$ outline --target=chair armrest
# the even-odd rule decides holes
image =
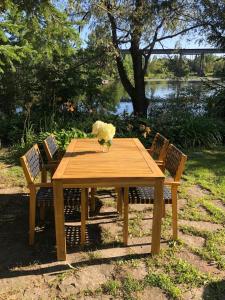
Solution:
[[[49,182],[45,183],[35,183],[34,186],[37,187],[53,187],[53,183]]]
[[[171,186],[179,186],[180,184],[180,182],[174,181],[166,181],[165,179],[164,184],[164,185]]]
[[[156,160],[154,161],[158,164],[164,165],[164,162],[161,160]]]
[[[47,169],[56,169],[58,165],[57,163],[51,162],[52,163],[48,163],[44,165],[44,168]]]
[[[152,154],[152,150],[150,148],[146,148],[147,152],[151,155]]]
[[[165,172],[165,165],[163,161],[155,161],[157,165],[161,170],[164,174]]]

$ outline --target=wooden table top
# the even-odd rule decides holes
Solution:
[[[109,152],[102,152],[102,151],[97,139],[76,139],[72,140],[67,149],[65,154],[60,163],[53,177],[53,180],[61,180],[65,183],[72,183],[80,186],[84,185],[95,186],[99,185],[104,186],[132,186],[132,184],[145,184],[157,178],[165,179],[165,176],[139,140],[135,138],[115,138],[111,147],[110,148]]]

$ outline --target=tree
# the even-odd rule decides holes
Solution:
[[[79,35],[77,31],[73,28],[73,24],[69,19],[67,14],[59,10],[51,1],[39,0],[22,1],[20,0],[3,0],[0,4],[0,16],[1,20],[0,25],[0,73],[3,73],[6,69],[10,68],[15,71],[14,64],[16,62],[20,62],[28,56],[29,56],[42,62],[43,56],[50,58],[55,53],[59,54],[67,52],[71,54],[77,48]]]
[[[190,71],[189,65],[187,59],[186,59],[181,56],[176,56],[173,58],[168,60],[167,65],[169,71],[173,73],[175,77],[184,77],[189,75]]]
[[[81,1],[74,1],[73,12],[75,17],[80,17],[82,21],[92,22],[92,28],[97,24],[103,33],[98,42],[108,45],[108,51],[113,52],[120,78],[123,85],[127,93],[131,97],[135,114],[147,114],[147,108],[149,104],[149,100],[146,96],[145,91],[145,83],[144,78],[146,74],[149,60],[151,53],[155,46],[161,45],[166,40],[186,33],[197,28],[201,25],[197,20],[196,1],[172,0],[168,1],[132,0],[124,0],[112,1],[108,0],[96,1],[98,0],[88,1],[83,0]],[[124,65],[124,58],[123,51],[125,48],[132,57],[133,78],[130,80]]]
[[[209,42],[219,47],[224,48],[225,48],[225,4],[224,0],[200,0],[198,6],[199,4],[199,8],[201,20],[205,20],[204,25],[202,30],[206,36],[208,41]]]
[[[202,30],[208,41],[212,44],[218,47],[225,49],[225,0],[200,0],[199,3],[199,9],[202,13],[200,15],[203,21],[203,18],[206,22]],[[209,112],[213,113],[215,117],[216,116],[222,117],[224,120],[225,114],[225,88],[224,84],[216,83],[208,83],[211,89],[214,89],[214,93],[209,102]],[[225,67],[223,61],[218,59],[214,67],[214,74],[218,75],[225,78]]]
[[[79,35],[73,24],[66,13],[61,11],[53,4],[49,1],[39,0],[22,1],[18,0],[7,0],[0,3],[0,17],[1,17],[0,30],[0,110],[8,114],[15,112],[15,106],[18,105],[25,107],[28,103],[32,103],[38,99],[45,98],[45,103],[47,107],[52,102],[56,91],[62,89],[62,78],[68,68],[68,63],[76,51],[79,45]],[[57,83],[59,85],[56,90]]]

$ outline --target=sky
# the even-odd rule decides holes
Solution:
[[[199,37],[199,35],[195,35],[192,33],[191,33],[184,36],[178,36],[174,38],[168,39],[163,42],[163,46],[165,49],[172,48],[177,48],[175,47],[182,48],[214,48],[213,45],[211,45],[205,41],[200,43],[196,41]],[[88,37],[88,35],[90,31],[87,25],[86,25],[81,32],[81,38],[83,42],[83,46],[85,47],[85,41],[87,41]],[[156,48],[161,48],[159,44]]]

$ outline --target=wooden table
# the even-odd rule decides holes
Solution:
[[[151,250],[152,254],[158,254],[160,249],[161,223],[163,203],[163,189],[164,175],[142,144],[137,138],[117,138],[113,140],[113,144],[108,152],[102,152],[99,144],[96,139],[78,139],[72,140],[53,177],[55,222],[57,251],[57,256],[58,260],[66,260],[66,248],[64,226],[64,212],[63,187],[77,187],[82,188],[81,197],[81,242],[85,242],[85,216],[87,193],[87,188],[106,187],[111,187],[122,188],[124,205],[124,216],[128,210],[128,191],[129,187],[155,185],[155,202],[153,212],[152,239],[152,246]],[[124,217],[124,243],[127,244],[128,232],[128,218]]]

